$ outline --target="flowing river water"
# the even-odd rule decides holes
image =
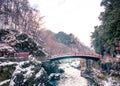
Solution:
[[[117,82],[119,81],[114,82],[116,81],[110,78],[108,78],[108,81],[104,81],[103,79],[103,83],[102,81],[103,85],[101,84],[102,85],[98,85],[98,83],[94,81],[91,77],[90,79],[90,76],[87,76],[87,78],[82,77],[81,74],[81,69],[80,71],[81,67],[80,64],[80,60],[68,60],[66,61],[58,62],[59,64],[58,63],[58,68],[62,69],[63,71],[64,69],[64,73],[61,73],[60,76],[60,80],[56,80],[52,81],[53,85],[54,86],[120,86],[119,82],[118,84]],[[115,83],[112,83],[113,82]]]
[[[86,79],[82,77],[81,77],[80,73],[81,75],[80,70],[77,69],[68,64],[63,64],[59,66],[63,69],[65,70],[63,71],[65,71],[62,75],[63,78],[59,81],[57,86],[88,86],[88,83]]]
[[[63,72],[60,76],[60,80],[56,81],[53,82],[55,82],[54,86],[90,86],[88,84],[88,80],[83,77],[81,77],[80,65],[80,61],[78,59],[77,61],[63,62],[62,61],[60,65],[59,63],[59,68],[64,70],[64,74]]]

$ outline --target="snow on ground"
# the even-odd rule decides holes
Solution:
[[[8,80],[7,80],[0,82],[0,86],[5,86],[3,85],[7,83],[11,80],[9,78]]]
[[[105,85],[103,86],[120,86],[120,81],[115,79],[111,77],[110,77],[105,80],[101,82]]]
[[[86,79],[80,76],[80,70],[73,68],[75,67],[70,66],[69,62],[68,64],[62,64],[61,63],[60,68],[64,69],[65,73],[63,74],[63,78],[58,82],[58,86],[88,86],[88,84],[86,83],[88,83]]]
[[[44,71],[43,73],[44,69],[42,67],[41,70],[34,76],[37,78],[39,78],[42,74],[43,76]]]
[[[28,63],[30,61],[22,61],[24,62],[20,62],[19,65],[16,66],[16,70],[14,71],[13,76],[21,72],[22,71],[28,71],[23,75],[27,78],[28,76],[32,76],[30,75],[35,71],[30,70],[34,68],[34,66],[32,65],[23,69],[22,66],[24,63]]]
[[[2,62],[1,61],[0,66],[7,66],[11,65],[18,64],[18,62]]]
[[[1,51],[5,49],[7,49],[9,51],[13,52],[14,50],[14,48],[13,48],[7,44],[5,43],[0,43],[0,49]]]
[[[8,86],[19,86],[17,85],[22,86],[46,86],[44,85],[48,83],[45,83],[48,81],[47,76],[47,74],[45,70],[43,70],[45,69],[41,67],[41,62],[36,60],[32,60],[34,61],[27,61],[21,62],[17,65],[15,70],[13,74],[12,75],[11,82],[10,80],[10,85]]]

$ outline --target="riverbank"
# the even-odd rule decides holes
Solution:
[[[100,69],[93,68],[92,71],[92,75],[88,75],[88,78],[92,80],[96,83],[97,83],[99,84],[94,86],[120,86],[120,71],[119,73],[120,69],[120,62],[108,63],[104,63],[106,62],[102,63],[101,62]],[[110,66],[109,67],[109,68],[106,67]]]

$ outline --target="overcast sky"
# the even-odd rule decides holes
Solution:
[[[100,4],[101,0],[29,0],[32,6],[33,6],[40,10],[41,14],[44,16],[45,16],[43,20],[45,21],[45,24],[44,24],[46,28],[52,30],[54,32],[64,31],[64,32],[68,33],[72,33],[77,37],[79,38],[81,42],[88,46],[90,46],[91,39],[90,38],[91,32],[95,31],[94,30],[94,26],[98,25],[101,22],[98,19],[98,17],[101,11],[103,10],[101,6],[100,8]]]

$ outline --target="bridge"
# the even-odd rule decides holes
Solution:
[[[53,61],[58,60],[66,59],[75,58],[79,58],[88,59],[96,61],[100,60],[102,58],[101,55],[97,54],[78,54],[74,53],[76,54],[72,54],[60,55],[55,55],[47,58],[47,60]]]
[[[48,58],[46,61],[54,61],[66,59],[75,58],[79,58],[86,59],[86,68],[85,73],[89,74],[90,72],[91,74],[91,65],[90,60],[98,61],[103,57],[101,55],[97,54],[75,54],[77,53],[74,54],[70,55],[72,54],[60,55],[56,55]]]

